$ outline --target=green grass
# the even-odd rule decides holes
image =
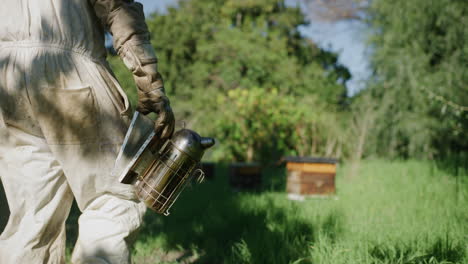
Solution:
[[[6,225],[8,220],[9,213],[9,209],[8,207],[4,189],[2,183],[0,179],[0,233],[2,232]]]
[[[133,251],[135,264],[174,263],[298,263],[337,264],[341,263],[406,264],[468,263],[468,173],[456,169],[457,175],[440,170],[431,164],[417,161],[393,162],[377,160],[364,162],[354,178],[347,177],[348,168],[340,165],[337,177],[337,196],[325,199],[309,199],[303,202],[289,201],[283,191],[285,179],[284,169],[270,169],[265,171],[264,191],[259,193],[241,193],[231,191],[227,183],[226,169],[222,167],[218,169],[215,180],[188,188],[172,209],[172,214],[167,218],[149,211]],[[76,235],[77,210],[75,206],[67,223],[67,253],[69,257]]]
[[[136,264],[155,263],[300,263],[421,263],[467,263],[468,225],[468,187],[466,174],[457,178],[427,163],[412,161],[402,162],[368,161],[363,163],[358,174],[352,178],[346,177],[347,167],[339,169],[337,182],[338,194],[336,198],[324,199],[310,199],[303,202],[289,201],[281,190],[285,177],[283,171],[267,171],[265,177],[265,193],[233,193],[227,185],[226,170],[219,168],[216,180],[188,189],[176,203],[169,217],[160,216],[151,212],[146,215],[146,221],[134,249],[134,260]]]
[[[173,207],[170,216],[165,217],[149,211],[133,251],[134,264],[174,263],[227,264],[259,263],[298,264],[312,263],[317,264],[363,263],[378,264],[427,264],[468,263],[468,175],[466,171],[458,171],[458,177],[438,169],[432,163],[413,161],[388,161],[376,160],[363,162],[356,176],[348,176],[349,167],[340,165],[337,177],[337,196],[323,199],[311,199],[301,202],[288,200],[284,191],[285,169],[270,168],[264,172],[264,192],[252,193],[232,192],[228,185],[227,170],[219,165],[215,180],[187,188]],[[67,249],[68,255],[76,237],[76,207],[67,224],[69,241]]]

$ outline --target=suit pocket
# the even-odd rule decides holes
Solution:
[[[43,89],[34,96],[37,112],[37,118],[45,138],[49,144],[79,144],[97,141],[99,137],[98,121],[95,97],[93,91],[89,86],[77,89]]]

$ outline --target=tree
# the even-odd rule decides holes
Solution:
[[[450,153],[459,153],[468,151],[468,109],[466,105],[468,101],[468,58],[467,54],[468,46],[468,2],[460,0],[440,0],[436,1],[418,0],[409,1],[399,0],[390,2],[383,0],[374,0],[369,10],[370,22],[374,33],[370,43],[374,49],[372,60],[375,76],[368,92],[372,94],[374,99],[382,102],[382,114],[379,119],[379,124],[373,134],[377,137],[378,153],[404,157],[415,156],[431,158],[444,156]]]
[[[164,14],[153,14],[147,21],[150,28],[152,41],[158,54],[160,69],[165,80],[165,85],[175,109],[177,118],[188,121],[188,125],[207,135],[214,134],[216,130],[216,120],[223,119],[223,114],[229,114],[226,105],[216,103],[216,98],[226,96],[230,91],[237,90],[259,89],[266,93],[277,91],[277,96],[295,98],[289,107],[307,108],[309,112],[320,111],[320,114],[341,112],[347,107],[345,82],[351,77],[348,70],[337,62],[337,55],[321,49],[311,41],[300,34],[298,26],[308,24],[300,9],[288,6],[283,1],[269,0],[192,0],[181,1],[177,7],[171,8]],[[324,147],[319,147],[315,153],[324,153]],[[316,134],[325,135],[329,134],[324,131]],[[320,107],[313,105],[320,101]]]
[[[278,160],[283,154],[295,154],[295,151],[298,137],[295,131],[296,126],[307,114],[303,108],[290,106],[295,104],[295,97],[291,96],[278,96],[278,92],[275,88],[270,91],[261,88],[253,87],[249,89],[232,89],[224,96],[219,96],[217,99],[218,103],[227,106],[226,112],[215,121],[216,126],[214,130],[216,138],[223,138],[224,142],[215,152],[216,158],[220,160],[248,162],[257,161],[266,163]]]

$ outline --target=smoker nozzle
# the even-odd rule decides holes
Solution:
[[[215,144],[215,140],[212,138],[206,137],[202,137],[200,142],[201,146],[205,149],[212,147]]]

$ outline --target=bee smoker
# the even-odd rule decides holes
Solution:
[[[205,150],[215,144],[214,139],[202,137],[192,130],[186,129],[182,129],[174,133],[171,139],[162,142],[155,137],[154,128],[154,122],[145,116],[136,112],[133,118],[121,149],[117,158],[114,170],[114,175],[119,174],[119,182],[127,184],[134,184],[137,197],[148,207],[158,213],[169,215],[169,210],[183,190],[193,177],[197,177],[199,182],[203,181],[204,174],[200,167],[200,162]]]

